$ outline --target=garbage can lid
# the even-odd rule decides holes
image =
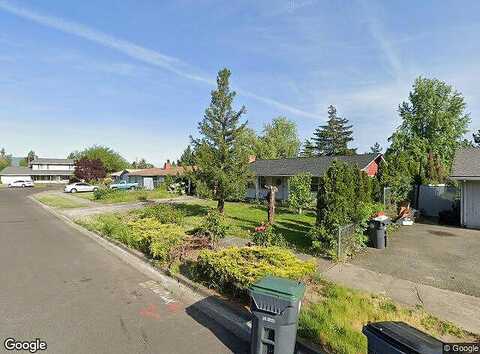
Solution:
[[[250,287],[250,291],[258,294],[262,294],[276,297],[291,301],[295,301],[299,300],[303,297],[305,290],[305,286],[303,283],[289,279],[271,276],[268,276],[261,279],[255,283]]]
[[[399,349],[401,349],[409,353],[433,354],[442,352],[443,348],[442,342],[431,336],[403,322],[387,321],[384,322],[370,323],[364,327],[363,332],[365,334],[370,333],[375,335]]]

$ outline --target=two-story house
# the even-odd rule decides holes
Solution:
[[[11,166],[7,167],[0,172],[1,184],[8,184],[18,180],[32,180],[37,183],[68,183],[69,179],[73,176],[75,166],[74,165],[74,160],[68,159],[44,158],[37,158],[30,162],[28,167],[23,167]]]

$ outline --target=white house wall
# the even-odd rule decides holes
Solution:
[[[32,170],[49,170],[56,171],[60,170],[64,171],[69,170],[73,171],[75,168],[75,166],[73,165],[57,164],[33,164],[32,166]]]
[[[30,176],[20,175],[18,176],[1,176],[1,183],[4,184],[9,184],[19,180],[31,180],[31,178]]]

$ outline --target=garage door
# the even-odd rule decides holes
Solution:
[[[464,222],[466,227],[476,228],[480,228],[480,181],[466,181],[464,188]]]

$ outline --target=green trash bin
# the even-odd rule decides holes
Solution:
[[[251,344],[251,354],[293,354],[295,349],[298,317],[300,311],[301,303],[305,290],[304,284],[293,280],[269,276],[258,281],[250,287],[252,321]]]

